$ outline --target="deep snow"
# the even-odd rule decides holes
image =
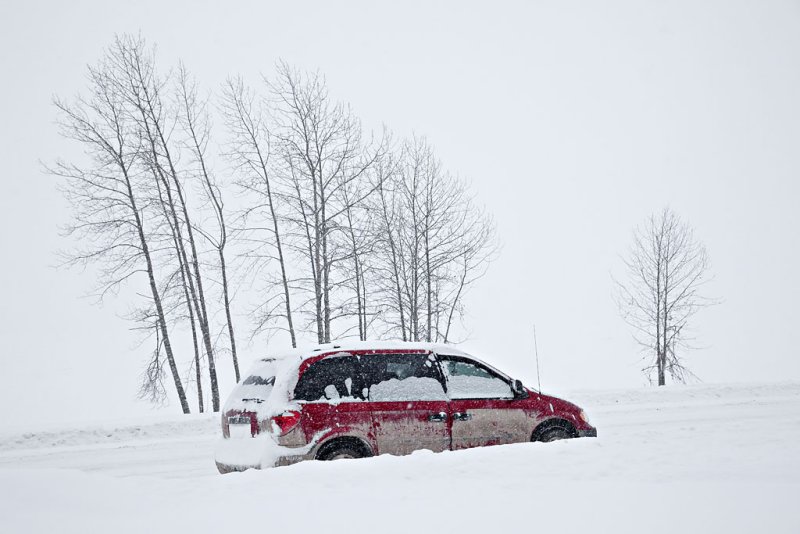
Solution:
[[[800,383],[783,384],[673,387],[654,389],[584,392],[562,395],[585,408],[600,434],[598,438],[542,444],[520,444],[437,454],[421,452],[408,457],[381,457],[359,461],[309,462],[289,467],[220,476],[213,466],[212,451],[220,432],[217,415],[168,418],[70,428],[0,432],[0,532],[244,532],[275,529],[376,532],[490,532],[502,529],[626,532],[800,532],[800,514],[796,505],[800,489]]]

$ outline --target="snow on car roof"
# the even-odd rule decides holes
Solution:
[[[296,359],[303,360],[323,354],[354,351],[360,351],[409,350],[417,350],[455,356],[470,356],[453,345],[437,343],[399,341],[395,340],[381,341],[365,341],[343,340],[328,343],[296,348],[270,354],[262,360],[279,360]]]

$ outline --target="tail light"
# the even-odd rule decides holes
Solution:
[[[271,424],[273,432],[277,435],[282,436],[288,433],[297,426],[300,421],[301,413],[297,411],[288,411],[271,418]]]

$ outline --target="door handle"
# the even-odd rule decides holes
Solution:
[[[445,412],[437,412],[439,413],[435,413],[428,416],[428,421],[435,422],[445,422],[447,418],[447,413]]]
[[[468,413],[464,412],[456,412],[454,413],[453,414],[453,420],[456,421],[466,421],[472,419],[472,415]]]

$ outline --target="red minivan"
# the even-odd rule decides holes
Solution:
[[[309,459],[326,460],[367,457],[380,454],[404,455],[419,449],[428,449],[435,452],[530,441],[545,441],[598,435],[583,411],[569,402],[529,389],[491,366],[451,346],[408,342],[357,342],[344,345],[325,345],[309,351],[296,351],[281,358],[263,359],[234,390],[223,408],[222,424],[223,436],[216,450],[217,467],[221,473],[290,464]]]

